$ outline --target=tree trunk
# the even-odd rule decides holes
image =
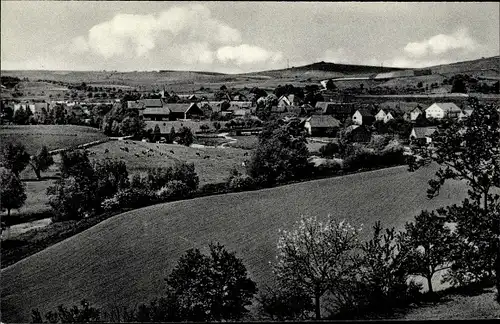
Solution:
[[[320,297],[321,297],[318,292],[317,294],[316,292],[315,297],[315,310],[316,318],[317,320],[321,319],[320,299]]]
[[[428,290],[429,294],[433,294],[434,290],[433,292],[432,281],[432,275],[428,276],[426,278],[428,282]]]
[[[41,180],[41,173],[39,169],[35,168],[34,167],[34,171],[36,175],[38,180]]]

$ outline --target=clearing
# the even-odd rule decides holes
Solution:
[[[459,181],[446,184],[438,197],[429,201],[426,196],[427,182],[437,168],[430,167],[411,173],[403,166],[393,168],[295,184],[262,190],[213,196],[156,205],[124,213],[108,219],[91,228],[2,270],[1,275],[1,308],[4,322],[25,322],[29,320],[32,308],[39,308],[44,312],[62,303],[69,305],[76,304],[84,297],[97,306],[118,305],[132,305],[137,302],[147,301],[166,292],[164,280],[179,258],[187,249],[197,247],[205,251],[209,242],[219,242],[242,258],[251,276],[261,288],[271,279],[271,267],[269,262],[274,260],[279,228],[289,228],[303,214],[325,217],[329,213],[338,218],[345,218],[354,225],[364,224],[362,240],[371,236],[373,223],[380,219],[383,226],[394,226],[399,229],[423,209],[431,209],[460,202],[466,195],[465,185]]]

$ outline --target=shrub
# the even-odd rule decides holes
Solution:
[[[101,208],[105,211],[110,211],[117,210],[120,206],[120,204],[116,196],[115,197],[109,198],[104,200],[101,204]]]
[[[173,180],[168,182],[165,186],[159,189],[156,193],[157,197],[162,200],[174,200],[189,197],[191,193],[190,188],[183,182],[177,180]]]
[[[319,150],[321,156],[326,158],[329,157],[333,157],[337,154],[339,153],[339,146],[337,143],[331,142],[321,147]]]
[[[237,175],[239,176],[232,177],[228,182],[228,188],[233,191],[239,191],[248,190],[254,188],[255,184],[254,180],[250,177],[246,175]]]
[[[123,189],[118,191],[113,198],[116,199],[121,207],[130,208],[135,208],[142,207],[151,203],[155,201],[155,196],[152,192],[148,190],[144,190],[133,188]]]

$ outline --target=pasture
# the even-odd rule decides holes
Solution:
[[[96,306],[129,305],[149,300],[166,292],[164,280],[179,258],[187,249],[196,247],[205,251],[209,242],[219,242],[242,258],[252,278],[262,289],[266,283],[270,283],[271,269],[269,262],[274,260],[279,229],[291,227],[301,214],[314,215],[323,218],[329,213],[339,219],[344,218],[356,226],[365,224],[361,239],[368,239],[372,233],[372,225],[379,219],[385,227],[393,226],[399,229],[423,209],[431,209],[459,202],[465,197],[465,185],[459,181],[446,184],[438,197],[428,201],[426,196],[427,182],[437,168],[433,166],[410,173],[405,166],[289,185],[263,190],[206,197],[151,206],[117,215],[102,222],[93,227],[2,270],[1,277],[1,308],[4,322],[25,322],[29,320],[32,308],[39,308],[44,312],[60,304],[73,305],[85,298]]]
[[[50,150],[73,147],[82,144],[107,138],[104,134],[97,129],[85,126],[69,125],[2,125],[0,128],[0,146],[10,143],[20,143],[24,145],[29,154],[34,154],[45,145]]]
[[[145,171],[151,168],[167,167],[181,161],[189,163],[194,163],[196,171],[200,179],[200,185],[208,183],[221,182],[225,180],[229,175],[231,169],[236,168],[242,172],[245,170],[241,163],[250,159],[250,155],[248,151],[234,148],[214,148],[208,147],[196,148],[173,144],[161,144],[127,140],[125,141],[111,141],[89,148],[90,158],[94,160],[108,157],[124,161],[127,167],[129,174]]]

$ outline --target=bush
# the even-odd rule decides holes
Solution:
[[[115,197],[109,198],[104,200],[101,204],[101,208],[105,211],[110,211],[117,210],[120,206],[119,200],[118,200],[116,196]]]
[[[137,208],[145,206],[155,201],[155,194],[148,190],[144,190],[133,188],[126,188],[128,189],[123,189],[117,192],[113,198],[117,200],[120,206],[126,208]]]
[[[173,180],[168,182],[165,186],[159,189],[156,193],[157,197],[162,200],[173,200],[185,198],[190,196],[191,192],[190,188],[183,182],[177,180]]]
[[[230,190],[238,192],[238,191],[242,191],[252,189],[255,187],[255,183],[253,179],[250,177],[246,175],[237,175],[239,176],[232,177],[228,182],[228,187]]]
[[[319,149],[320,155],[325,158],[332,157],[333,157],[340,152],[340,149],[338,144],[333,142],[331,143],[329,143],[323,146]]]

